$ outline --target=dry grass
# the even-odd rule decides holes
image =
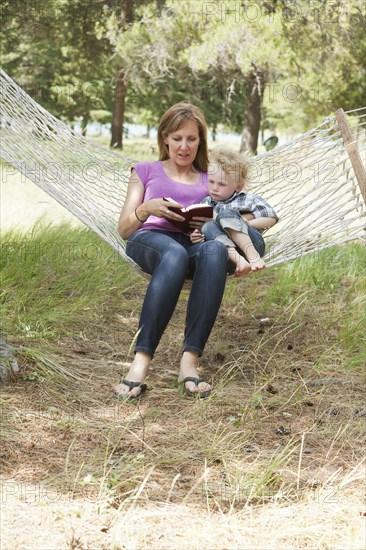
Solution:
[[[350,383],[307,387],[297,369],[284,382],[284,373],[264,381],[262,371],[247,373],[240,358],[221,364],[215,375],[217,393],[208,401],[201,403],[182,399],[174,387],[175,373],[173,367],[163,370],[164,360],[157,360],[149,379],[151,390],[139,409],[110,401],[111,384],[116,378],[116,363],[88,356],[90,352],[98,358],[98,345],[88,349],[84,343],[82,360],[79,348],[68,351],[63,360],[64,376],[54,380],[31,381],[19,380],[2,392],[6,408],[12,413],[11,424],[18,427],[4,441],[2,461],[4,477],[3,548],[66,548],[184,548],[189,547],[220,548],[362,548],[362,451],[363,443],[362,418],[353,415],[363,399],[358,377],[352,374]],[[40,523],[43,529],[24,530],[24,516]],[[274,431],[282,425],[292,432],[288,435],[277,435]],[[43,533],[48,524],[52,542]],[[26,359],[21,368],[24,376],[28,367]],[[227,382],[224,374],[226,367],[231,374]],[[235,364],[241,368],[234,374]]]

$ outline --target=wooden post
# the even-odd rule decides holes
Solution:
[[[352,165],[363,199],[366,205],[366,172],[359,153],[356,142],[350,128],[342,107],[335,112],[335,114],[343,139],[344,143]]]

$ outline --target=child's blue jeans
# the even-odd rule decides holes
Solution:
[[[205,236],[206,241],[222,242],[227,247],[235,247],[238,252],[243,256],[243,252],[234,244],[229,235],[225,230],[227,228],[233,229],[249,235],[254,247],[261,257],[265,254],[265,244],[262,234],[256,229],[250,226],[242,217],[239,211],[228,208],[220,211],[214,221],[209,221],[204,224],[201,231]]]
[[[228,255],[225,245],[217,241],[198,243],[192,243],[189,237],[181,233],[149,230],[142,230],[134,233],[129,239],[126,246],[126,253],[146,272],[152,275],[143,302],[135,351],[148,353],[152,357],[175,308],[185,279],[192,278],[192,284],[187,306],[184,346],[184,351],[192,351],[201,355],[215,321],[223,296],[228,268]]]

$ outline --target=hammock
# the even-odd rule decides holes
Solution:
[[[365,238],[365,201],[358,184],[346,147],[358,147],[362,155],[365,151],[366,108],[346,112],[353,134],[352,142],[345,147],[336,117],[327,118],[317,127],[286,144],[253,158],[249,190],[263,196],[278,213],[280,221],[266,233],[267,251],[265,257],[266,264],[270,266],[352,240]],[[137,161],[92,143],[76,133],[66,124],[55,118],[25,93],[5,72],[0,69],[0,127],[1,131],[0,156],[46,192],[108,243],[144,276],[142,271],[125,253],[125,243],[118,234],[117,225],[120,212],[125,198],[131,168]]]

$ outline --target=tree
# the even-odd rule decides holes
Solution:
[[[123,149],[123,128],[125,105],[127,82],[126,75],[122,63],[118,63],[115,73],[114,88],[113,114],[112,118],[111,137],[110,146],[114,148]],[[128,0],[121,0],[119,14],[114,11],[111,17],[111,22],[114,28],[122,32],[132,24],[134,13],[133,3]]]
[[[249,95],[244,126],[242,133],[240,151],[248,155],[257,154],[258,140],[260,128],[262,120],[263,98],[264,90],[267,79],[268,70],[259,68],[253,63],[253,71],[248,75],[247,79]]]
[[[317,117],[325,115],[341,106],[346,109],[353,109],[366,104],[365,81],[366,77],[365,62],[366,47],[365,26],[365,6],[357,0],[350,0],[346,3],[340,0],[335,0],[331,3],[321,0],[310,9],[305,1],[301,1],[297,7],[289,4],[283,10],[283,32],[286,39],[286,45],[291,57],[291,74],[301,82],[297,91],[298,103],[308,120],[313,120]],[[306,50],[306,56],[300,54]]]
[[[235,72],[228,69],[225,73],[213,67],[208,71],[190,65],[186,52],[191,44],[201,43],[202,21],[201,6],[199,2],[189,2],[189,10],[185,9],[187,2],[166,1],[158,19],[154,4],[142,6],[136,10],[133,24],[122,33],[117,33],[112,24],[108,35],[119,56],[123,61],[125,78],[129,81],[128,92],[126,96],[126,108],[137,114],[141,108],[149,111],[157,119],[172,103],[184,100],[191,101],[204,108],[207,122],[215,133],[218,123],[237,124],[242,112],[245,99],[245,88]]]
[[[222,10],[217,17],[202,15],[202,2],[180,2],[168,0],[158,20],[150,5],[139,9],[139,17],[127,31],[115,38],[114,45],[119,55],[124,57],[125,73],[138,92],[134,102],[137,109],[143,105],[153,112],[158,109],[159,115],[167,104],[187,98],[204,107],[206,118],[214,133],[218,124],[223,123],[242,132],[242,148],[252,154],[256,152],[262,114],[264,93],[267,81],[288,71],[288,57],[281,55],[281,23],[279,15],[275,13],[272,4],[264,3],[265,8],[258,21],[253,22],[247,12],[243,12],[247,20],[238,22],[231,20],[239,2],[216,3],[228,10],[228,16],[223,18]]]
[[[220,123],[242,134],[242,149],[255,155],[261,127],[306,129],[341,105],[347,110],[365,104],[365,69],[366,39],[364,35],[365,11],[360,0],[322,0],[318,2],[277,0],[256,3],[233,0],[205,2],[193,0],[69,0],[38,0],[34,3],[17,0],[2,0],[0,4],[3,26],[0,42],[3,66],[32,96],[55,115],[71,122],[80,117],[84,132],[92,111],[113,112],[112,145],[122,147],[123,122],[126,117],[136,116],[143,109],[146,124],[157,118],[175,101],[189,100],[203,108],[209,127],[215,132]]]
[[[95,34],[95,26],[100,17],[100,3],[90,3],[86,6],[82,0],[40,0],[34,5],[16,0],[2,3],[3,34],[1,40],[1,47],[3,55],[3,66],[10,76],[16,79],[24,89],[48,110],[58,117],[70,121],[80,118],[82,122],[82,128],[85,133],[91,110],[101,109],[110,110],[109,97],[108,58],[111,54],[109,41],[105,39],[97,40]]]
[[[125,65],[125,56],[123,50],[120,54],[117,48],[115,59],[114,99],[110,146],[117,149],[123,149],[123,127],[125,115],[125,109],[128,86],[128,76]],[[118,9],[113,8],[108,16],[103,23],[99,25],[99,33],[107,37],[111,43],[113,47],[119,42],[123,40],[124,35],[132,25],[138,13],[137,7],[144,5],[149,4],[149,0],[119,0],[120,4]],[[163,8],[164,0],[157,0],[152,4],[159,14]]]
[[[200,42],[191,45],[186,52],[188,63],[194,68],[209,72],[213,70],[220,71],[224,79],[226,74],[234,74],[237,80],[242,83],[245,90],[245,101],[242,101],[241,122],[242,139],[241,144],[241,150],[251,155],[256,154],[258,139],[262,117],[264,92],[268,80],[274,78],[278,74],[286,70],[287,61],[285,57],[280,55],[279,48],[281,29],[279,17],[275,12],[272,3],[266,2],[262,5],[256,4],[257,13],[249,13],[249,7],[244,4],[229,0],[224,5],[217,3],[217,10],[213,9],[216,3],[212,3],[212,9],[205,14],[204,26]]]

